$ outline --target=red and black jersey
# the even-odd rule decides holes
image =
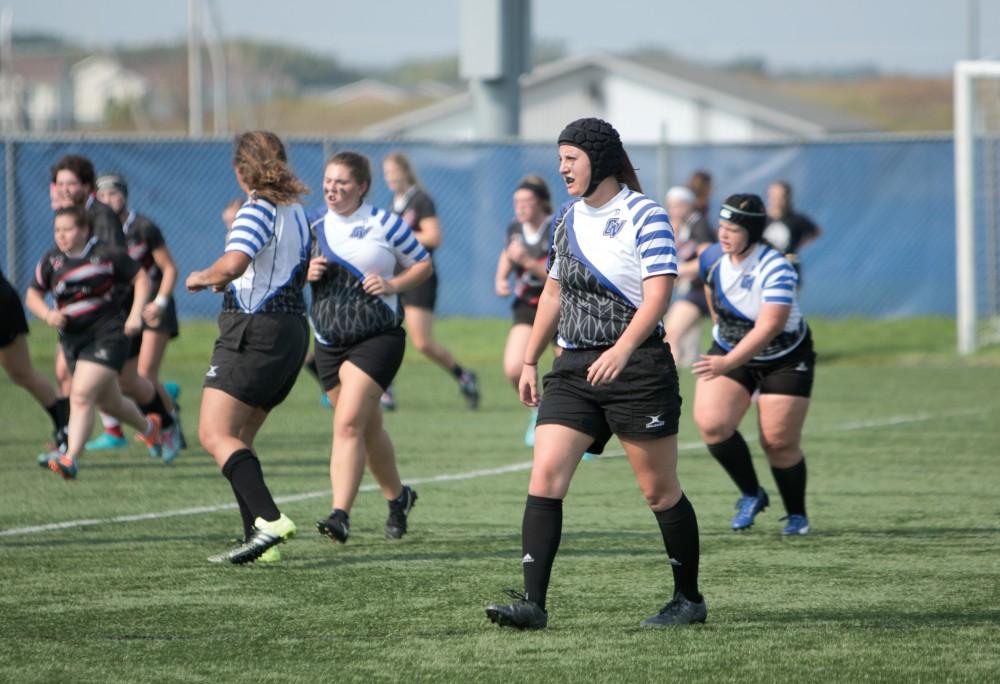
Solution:
[[[154,294],[158,291],[163,274],[156,264],[153,255],[153,251],[165,245],[165,241],[159,228],[147,217],[134,211],[130,211],[123,225],[127,250],[130,257],[140,265],[150,278],[152,282],[152,290]]]
[[[55,299],[58,310],[68,318],[63,333],[73,335],[84,333],[111,318],[122,316],[122,308],[115,298],[116,285],[129,285],[139,270],[139,264],[132,260],[124,250],[106,244],[93,237],[79,255],[70,256],[53,247],[37,264],[31,287],[43,293],[51,293]]]
[[[543,264],[547,263],[552,237],[552,225],[550,219],[546,219],[535,234],[529,235],[520,222],[514,221],[506,229],[506,245],[510,245],[514,241],[521,241],[530,256],[537,261]],[[522,266],[516,264],[512,266],[515,279],[515,298],[531,306],[537,306],[545,284],[544,279],[540,279]]]

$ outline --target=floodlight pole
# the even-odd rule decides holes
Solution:
[[[460,58],[460,76],[468,78],[475,120],[475,136],[479,139],[493,140],[517,138],[520,133],[520,91],[519,76],[530,70],[530,0],[462,0],[460,8],[461,53]]]

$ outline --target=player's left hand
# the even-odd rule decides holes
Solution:
[[[603,352],[588,368],[587,381],[592,385],[604,385],[609,384],[617,378],[627,363],[630,355],[616,345]]]
[[[699,379],[710,380],[722,375],[729,371],[728,364],[725,356],[717,355],[703,355],[699,361],[695,361],[692,365],[692,371]]]
[[[365,276],[362,286],[366,293],[373,295],[387,295],[396,294],[397,292],[390,282],[386,280],[381,276],[376,274],[369,274]]]

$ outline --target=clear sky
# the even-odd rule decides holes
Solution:
[[[614,52],[649,46],[667,48],[684,57],[709,61],[721,61],[759,55],[779,69],[842,67],[872,64],[886,71],[941,74],[950,72],[954,61],[967,56],[966,0],[572,0],[532,0],[532,18],[534,38],[561,40],[572,54],[596,50]],[[386,65],[417,57],[453,54],[458,51],[458,0],[374,0],[347,2],[340,0],[207,0],[213,3],[224,35],[252,37],[302,45],[333,55],[349,66]],[[0,0],[0,5],[14,8],[14,31],[42,30],[64,35],[93,48],[166,41],[186,36],[187,0]],[[979,54],[1000,58],[1000,1],[979,0]]]

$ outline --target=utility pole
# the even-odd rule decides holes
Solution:
[[[200,138],[203,134],[202,76],[201,47],[201,0],[188,0],[188,100],[189,136],[193,138]]]

